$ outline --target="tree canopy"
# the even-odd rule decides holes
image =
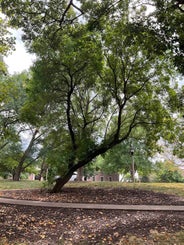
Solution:
[[[178,105],[176,74],[177,75],[176,67],[183,72],[180,62],[183,58],[181,27],[183,18],[182,5],[178,4],[177,11],[173,10],[173,15],[176,16],[175,25],[178,20],[177,33],[171,30],[174,24],[170,18],[167,23],[162,20],[161,16],[167,17],[171,11],[168,6],[174,1],[166,1],[165,5],[158,1],[152,1],[155,9],[150,13],[151,19],[147,10],[148,4],[131,1],[62,1],[58,0],[52,1],[22,1],[14,2],[7,0],[2,0],[2,9],[9,17],[12,24],[23,29],[24,33],[24,38],[30,51],[36,53],[37,59],[32,68],[32,78],[27,88],[29,98],[21,112],[24,120],[31,123],[37,127],[44,129],[47,133],[44,144],[47,149],[47,159],[51,167],[56,166],[61,177],[57,181],[53,191],[60,191],[62,187],[70,178],[74,171],[84,166],[97,156],[104,153],[118,144],[126,140],[138,130],[142,130],[146,139],[145,143],[150,148],[154,148],[158,139],[162,137],[169,139],[174,137],[174,121],[172,116]],[[170,37],[166,43],[166,34]],[[175,35],[181,38],[176,41]],[[166,7],[167,13],[162,11]]]
[[[174,62],[179,71],[183,74],[184,74],[184,39],[183,31],[184,25],[184,2],[181,0],[174,0],[166,1],[154,0],[153,2],[155,5],[155,9],[154,14],[150,20],[148,20],[148,25],[151,24],[151,29],[155,29],[163,42],[164,42],[168,50],[172,51],[173,57]]]
[[[0,8],[0,80],[2,76],[6,74],[7,71],[6,66],[3,60],[3,56],[7,55],[14,47],[14,39],[11,35],[9,30],[8,27],[10,27],[9,23],[6,17],[2,14],[1,7]],[[1,4],[1,0],[0,2]]]
[[[25,102],[27,96],[25,88],[26,88],[26,82],[28,78],[28,74],[26,73],[16,75],[8,76],[4,76],[0,81],[1,94],[0,111],[0,164],[0,173],[4,172],[8,173],[12,175],[14,180],[19,180],[21,173],[37,159],[41,155],[37,152],[41,151],[37,149],[36,145],[40,144],[40,140],[41,132],[38,133],[37,129],[29,123],[25,123],[21,116],[21,109]],[[29,135],[26,141],[22,138]]]

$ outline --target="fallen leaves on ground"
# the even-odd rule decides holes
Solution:
[[[0,245],[8,245],[12,244],[27,245],[33,244],[38,245],[53,245],[58,244],[68,245],[103,244],[108,245],[112,244],[133,245],[141,244],[145,245],[160,244],[164,241],[168,241],[169,234],[173,242],[170,244],[180,244],[184,243],[184,238],[183,233],[175,233],[183,231],[184,225],[184,212],[139,211],[107,210],[89,210],[75,209],[53,208],[10,205],[1,204],[0,207]],[[179,205],[183,204],[183,199],[175,196],[147,191],[119,189],[97,189],[91,188],[82,189],[73,188],[75,189],[65,188],[61,194],[50,195],[46,192],[38,190],[9,192],[9,197],[16,198],[40,200],[44,201],[79,202],[88,202],[126,204],[172,204]],[[3,192],[1,196],[8,196],[8,192]]]
[[[33,200],[57,202],[82,203],[87,203],[110,204],[119,204],[142,205],[184,205],[184,198],[174,195],[170,195],[168,194],[151,191],[137,189],[115,188],[107,188],[85,187],[78,188],[64,187],[61,193],[51,193],[46,189],[15,190],[16,191],[7,190],[9,191],[1,191],[0,194],[1,197],[5,197],[19,199]]]

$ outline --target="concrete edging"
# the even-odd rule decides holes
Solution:
[[[184,206],[163,205],[125,205],[105,204],[100,204],[80,203],[70,203],[50,202],[35,201],[27,200],[23,200],[4,198],[0,198],[0,204],[20,205],[31,206],[47,207],[60,208],[80,209],[87,209],[106,210],[117,210],[136,211],[184,211]]]

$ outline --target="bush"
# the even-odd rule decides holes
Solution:
[[[167,169],[162,172],[164,173],[161,173],[158,177],[160,182],[171,182],[169,183],[174,182],[180,183],[184,182],[184,179],[179,171],[175,170],[174,171],[168,170]]]

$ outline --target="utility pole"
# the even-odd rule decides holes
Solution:
[[[132,182],[135,183],[135,170],[134,157],[134,150],[131,146],[131,151],[130,152],[132,160],[132,167],[131,165],[132,171]]]

